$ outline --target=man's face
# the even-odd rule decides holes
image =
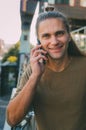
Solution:
[[[38,33],[38,38],[40,41],[43,48],[43,49],[47,51],[50,57],[56,60],[57,59],[59,59],[65,56],[67,53],[68,41],[69,43],[70,36],[67,32],[65,27],[61,19],[53,18],[49,18],[51,19],[47,19],[43,21],[39,24]]]

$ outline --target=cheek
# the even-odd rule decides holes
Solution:
[[[42,48],[45,50],[47,50],[47,48],[46,44],[42,44]]]
[[[69,42],[69,38],[68,37],[64,37],[61,39],[65,45],[66,44]]]
[[[64,44],[65,48],[68,48],[69,39],[68,38],[64,38],[63,42],[64,40]]]
[[[40,42],[42,43],[41,44],[44,49],[46,49],[48,45],[48,41],[44,40]]]

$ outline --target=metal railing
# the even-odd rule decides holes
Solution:
[[[37,130],[36,126],[36,122],[34,116],[35,118],[34,111],[30,111],[32,112],[29,112],[28,116],[27,114],[26,116],[20,124],[14,127],[11,127],[11,130]]]
[[[83,51],[86,52],[86,26],[82,27],[71,32],[71,35],[73,39],[76,43],[79,48]]]

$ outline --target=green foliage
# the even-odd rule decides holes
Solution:
[[[13,56],[14,56],[18,57],[20,44],[20,40],[19,42],[17,42],[14,46],[9,49],[7,53],[6,52],[3,58],[2,61],[3,62],[7,61],[8,57]]]
[[[19,51],[20,45],[20,41],[19,41],[9,49],[7,53],[5,53],[3,58],[2,61],[2,62],[6,62],[9,57],[12,56],[16,56],[18,60]],[[34,46],[35,45],[30,44],[30,48],[31,50]]]

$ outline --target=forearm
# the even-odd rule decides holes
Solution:
[[[14,126],[15,125],[19,123],[24,117],[27,113],[29,109],[32,99],[34,95],[37,84],[39,80],[39,78],[35,77],[37,76],[31,75],[29,79],[23,88],[20,92],[14,99],[9,102],[7,109],[7,120],[9,124]]]

